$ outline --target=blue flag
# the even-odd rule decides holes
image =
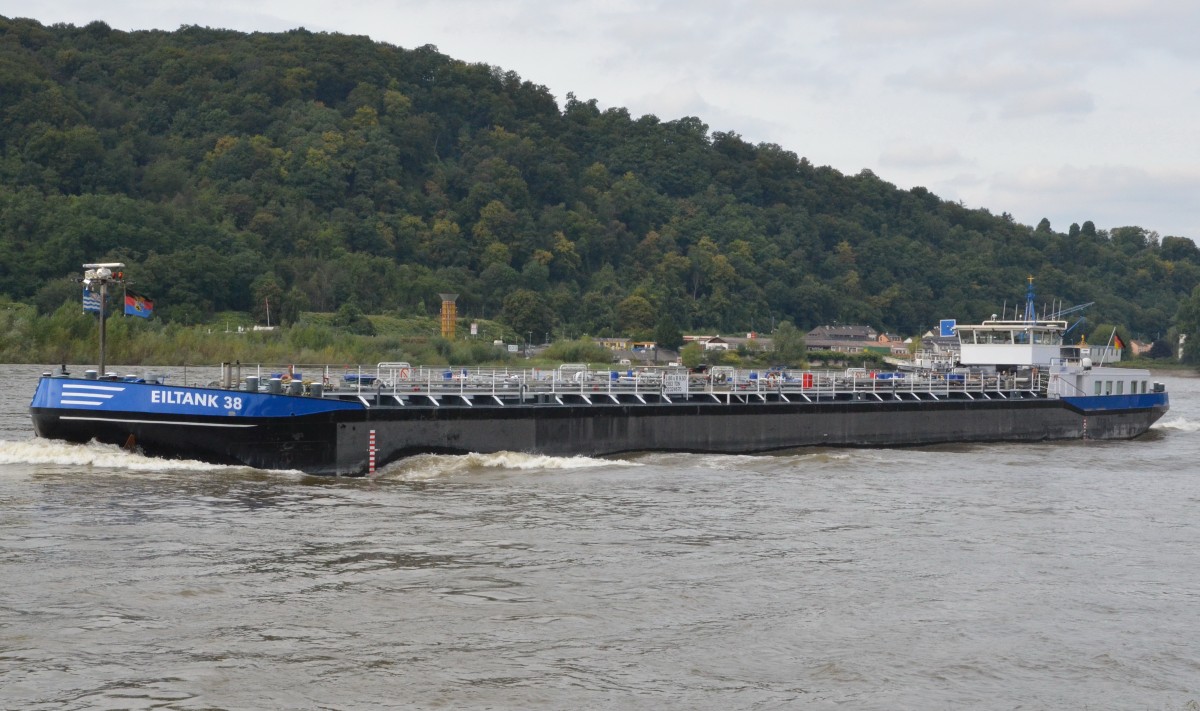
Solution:
[[[86,287],[84,287],[82,301],[84,312],[99,313],[101,309],[100,295],[96,292],[92,292]]]

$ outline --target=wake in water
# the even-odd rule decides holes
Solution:
[[[391,463],[377,473],[377,477],[406,481],[426,481],[457,476],[477,475],[490,471],[510,472],[629,467],[691,467],[722,470],[752,470],[758,468],[777,470],[782,462],[800,466],[852,463],[871,458],[888,461],[891,456],[871,450],[813,450],[783,453],[743,455],[680,453],[647,453],[635,455],[635,459],[611,459],[580,456],[560,457],[512,452],[457,455],[418,455]]]
[[[644,464],[667,467],[680,466],[719,470],[747,470],[766,469],[774,471],[791,466],[819,465],[849,462],[856,457],[861,460],[864,456],[871,456],[870,450],[847,450],[805,449],[757,454],[704,454],[673,452],[669,453],[650,453],[638,456],[638,461]]]
[[[55,465],[75,467],[91,467],[137,471],[190,470],[198,471],[229,470],[239,468],[201,462],[193,460],[172,460],[148,457],[116,446],[92,442],[85,444],[77,444],[48,439],[34,438],[23,441],[0,441],[0,465],[12,464]]]
[[[68,467],[89,467],[143,472],[180,471],[229,471],[252,470],[248,467],[214,464],[194,460],[154,458],[113,445],[92,442],[81,444],[37,438],[19,441],[0,440],[0,465],[52,465]],[[422,455],[401,460],[381,469],[379,476],[411,481],[428,480],[489,470],[521,471],[568,470],[607,467],[642,466],[634,462],[583,457],[558,457],[510,452],[490,454],[444,455]],[[302,475],[297,471],[273,471],[272,473]]]
[[[569,470],[608,467],[642,466],[635,462],[578,456],[572,457],[559,457],[511,452],[500,452],[489,454],[443,455],[420,455],[400,460],[389,465],[379,472],[381,476],[409,481],[422,481],[481,472],[487,470],[528,471],[537,470]]]
[[[1168,420],[1161,420],[1153,425],[1150,429],[1188,432],[1195,432],[1200,431],[1200,423],[1183,417],[1178,417]]]

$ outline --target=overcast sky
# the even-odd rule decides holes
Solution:
[[[254,32],[296,28],[355,34],[407,48],[432,44],[451,57],[499,66],[549,88],[562,104],[568,92],[604,107],[626,106],[634,116],[653,114],[664,120],[696,115],[714,131],[734,131],[750,142],[773,142],[812,161],[853,175],[865,167],[900,188],[923,185],[942,197],[1013,216],[1029,226],[1046,216],[1058,232],[1089,219],[1102,229],[1134,224],[1166,234],[1200,238],[1200,43],[1200,2],[1132,0],[402,0],[349,0],[338,4],[313,0],[88,0],[0,0],[0,15],[82,25],[99,18],[116,29],[176,29],[185,23]]]

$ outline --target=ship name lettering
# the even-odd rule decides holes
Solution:
[[[159,390],[151,390],[151,404],[164,404],[187,405],[202,407],[219,408],[218,397],[214,394]]]

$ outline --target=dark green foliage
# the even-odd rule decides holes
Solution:
[[[338,309],[333,320],[333,325],[336,327],[356,335],[375,335],[375,328],[354,301],[343,303]]]
[[[203,28],[125,33],[98,22],[81,28],[0,18],[0,295],[50,314],[77,297],[69,281],[86,261],[124,260],[138,290],[155,299],[157,321],[196,324],[228,310],[250,313],[260,322],[297,323],[302,311],[337,312],[342,327],[366,333],[365,313],[433,317],[440,292],[456,292],[461,317],[500,318],[523,339],[636,334],[674,341],[678,331],[745,332],[787,320],[802,331],[826,323],[864,322],[888,332],[921,333],[942,317],[976,320],[1022,300],[1026,275],[1035,275],[1038,293],[1068,305],[1095,300],[1089,319],[1118,324],[1133,336],[1166,332],[1200,279],[1200,252],[1193,241],[1127,226],[1105,231],[1086,220],[1059,234],[1044,219],[1034,228],[938,198],[922,187],[902,192],[868,170],[848,177],[773,144],[752,145],[733,132],[714,132],[695,116],[663,120],[568,97],[561,109],[547,89],[498,68],[456,61],[427,46],[409,50],[350,36],[299,31],[249,34]],[[321,348],[328,334],[307,330],[304,347]],[[486,354],[463,350],[444,354],[470,363]]]
[[[792,366],[804,362],[806,354],[806,347],[804,334],[797,329],[792,323],[785,321],[778,325],[773,334],[773,341],[774,351],[771,355],[772,362],[777,365]]]
[[[450,341],[437,336],[432,343],[433,348],[442,361],[450,365],[473,365],[483,363],[494,363],[506,361],[509,357],[504,349],[479,340],[461,341]]]
[[[674,319],[668,314],[664,314],[659,320],[655,328],[654,335],[654,340],[659,347],[671,350],[678,350],[684,342],[683,335],[679,329]]]
[[[568,363],[608,363],[612,361],[612,352],[590,339],[577,339],[579,340],[558,341],[545,350],[542,356],[553,361]]]
[[[539,293],[526,289],[519,289],[505,298],[500,318],[512,327],[520,339],[529,342],[535,342],[535,336],[550,331],[554,324],[554,315],[547,302]]]
[[[1170,345],[1166,340],[1158,339],[1153,342],[1149,351],[1147,354],[1149,358],[1154,359],[1171,358],[1174,354]]]
[[[1181,302],[1176,318],[1180,331],[1186,334],[1191,334],[1184,343],[1183,354],[1184,363],[1200,364],[1200,334],[1200,317],[1200,285],[1193,290],[1190,296]]]

